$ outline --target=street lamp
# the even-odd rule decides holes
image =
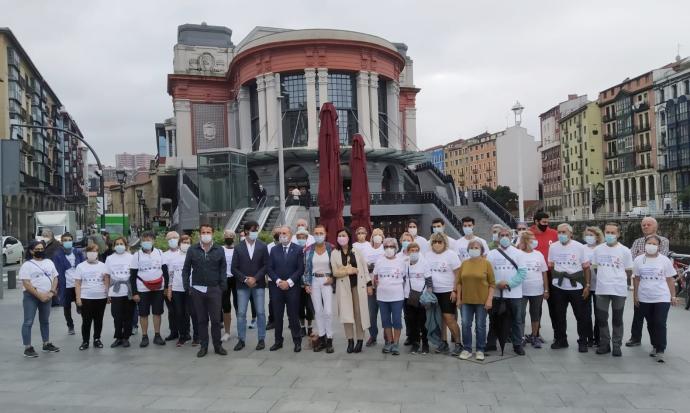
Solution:
[[[140,216],[139,219],[140,224],[140,228],[143,227],[143,217],[141,214],[143,202],[143,191],[144,190],[140,189],[135,190],[138,201],[138,212]]]
[[[126,171],[122,169],[117,169],[116,174],[117,180],[120,185],[121,196],[122,218],[122,236],[125,237],[128,235],[125,232],[125,213],[124,190],[124,185],[126,182],[127,175]]]
[[[521,222],[525,222],[524,211],[523,177],[522,162],[522,138],[520,129],[524,107],[517,100],[511,109],[514,113],[515,119],[516,135],[518,139],[518,186],[519,220]]]

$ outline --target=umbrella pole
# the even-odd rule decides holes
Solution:
[[[284,166],[284,156],[282,136],[278,136],[277,140],[278,154],[279,182],[279,204],[280,212],[279,221],[281,225],[286,225],[285,208],[285,189]],[[282,102],[283,96],[277,96],[278,114],[282,109]]]

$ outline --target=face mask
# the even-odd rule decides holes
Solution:
[[[298,232],[301,228],[302,229],[306,230],[306,226],[300,226],[302,225],[298,226],[296,227],[298,228],[296,228]]]
[[[232,246],[234,243],[234,239],[232,238],[225,238],[224,241],[226,246]]]
[[[531,244],[532,249],[536,249],[538,245],[538,241],[537,240],[533,240],[532,239]]]
[[[88,262],[89,261],[96,261],[98,258],[98,252],[92,251],[90,251],[86,253]]]
[[[178,246],[179,240],[177,239],[170,239],[169,241],[168,239],[168,244],[169,248],[174,249],[176,249]]]
[[[376,235],[372,237],[372,241],[377,244],[379,244],[383,242],[382,236],[378,235]]]
[[[395,248],[386,248],[385,247],[384,252],[385,257],[390,258],[394,257],[396,253],[396,252]]]
[[[409,257],[411,262],[414,263],[418,261],[419,259],[419,253],[417,252],[412,252],[414,253],[410,253]]]
[[[287,244],[289,242],[289,238],[287,236],[281,235],[279,237],[279,242],[282,244]]]
[[[249,235],[250,240],[255,241],[258,237],[258,232],[256,231],[252,232],[250,232]]]
[[[114,249],[117,254],[122,254],[125,252],[126,248],[124,245],[118,244],[119,245],[115,245]]]
[[[558,237],[559,241],[561,244],[565,244],[568,243],[569,239],[569,236],[565,234],[559,234]]]
[[[348,237],[346,236],[338,236],[337,239],[338,244],[342,247],[348,245]]]
[[[403,250],[406,250],[408,247],[410,243],[410,241],[402,241],[401,245]]]
[[[212,243],[213,239],[213,238],[212,234],[202,234],[200,237],[201,242],[205,244],[207,244]]]
[[[586,235],[585,237],[585,241],[587,245],[594,245],[596,242],[596,237],[592,235]]]
[[[40,259],[44,258],[45,254],[45,251],[43,250],[37,251],[39,250],[34,250],[33,253],[32,252],[34,258]]]
[[[492,241],[496,242],[497,240],[498,242],[499,235],[498,237],[498,233],[492,233]]]
[[[468,236],[473,234],[473,227],[463,227],[463,229],[464,235]]]
[[[143,250],[152,250],[153,246],[153,242],[151,241],[142,241],[141,245]]]
[[[417,235],[417,228],[415,227],[413,228],[408,228],[408,232],[412,237],[416,237]]]
[[[475,258],[480,256],[481,254],[481,250],[479,249],[473,248],[468,250],[469,255],[471,258]]]
[[[62,243],[64,244],[63,245],[64,249],[69,250],[71,250],[73,247],[73,241],[66,241]]]
[[[502,237],[499,242],[501,246],[501,247],[506,248],[510,246],[511,244],[511,242],[509,238],[507,237]]]
[[[182,243],[184,244],[180,244],[180,250],[184,253],[186,253],[188,251],[190,244],[186,243]]]
[[[439,227],[434,227],[433,230],[434,233],[443,233],[444,231],[444,230],[443,226]]]
[[[51,242],[52,240],[52,238],[47,237],[43,237],[42,239],[46,244]]]
[[[611,244],[615,244],[617,240],[617,236],[612,234],[605,234],[605,242],[610,245]]]
[[[306,245],[306,241],[308,240],[304,239],[297,239],[296,242],[299,246],[304,247]]]
[[[542,232],[544,232],[548,229],[548,225],[539,224],[537,225],[538,229]]]
[[[325,236],[323,235],[314,235],[314,239],[315,243],[319,244],[323,244],[325,240]]]
[[[652,244],[646,244],[645,246],[645,250],[646,254],[650,255],[654,255],[657,254],[658,250],[658,245]]]

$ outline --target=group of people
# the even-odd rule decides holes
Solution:
[[[630,285],[633,291],[635,315],[628,346],[640,346],[643,322],[647,320],[653,356],[662,363],[666,345],[666,321],[670,306],[676,304],[673,264],[667,256],[669,241],[656,233],[656,221],[650,217],[642,219],[642,236],[629,249],[620,243],[620,226],[610,222],[602,229],[588,226],[582,235],[584,244],[575,240],[572,227],[565,223],[550,229],[548,214],[538,212],[531,227],[521,223],[515,231],[500,225],[492,226],[492,239],[488,242],[475,235],[473,217],[463,217],[460,239],[447,236],[443,218],[432,220],[432,234],[428,240],[419,235],[418,221],[410,220],[399,238],[386,237],[382,229],[340,228],[330,244],[325,226],[318,225],[310,232],[306,220],[298,220],[295,232],[288,225],[273,229],[274,241],[267,245],[259,239],[258,222],[246,221],[236,243],[234,231],[225,230],[223,246],[214,243],[212,226],[200,225],[198,243],[184,233],[168,232],[166,252],[154,247],[154,233],[142,233],[140,248],[131,252],[125,237],[113,239],[113,253],[102,259],[98,245],[89,244],[82,252],[73,246],[71,234],[62,235],[61,248],[47,259],[45,241],[32,241],[29,246],[31,257],[18,270],[23,288],[24,321],[22,331],[25,357],[39,356],[31,344],[31,328],[38,311],[44,353],[60,351],[49,339],[49,315],[53,298],[59,296],[69,333],[73,335],[72,301],[82,317],[80,350],[103,347],[101,336],[105,309],[109,303],[114,325],[114,340],[110,347],[129,347],[134,325],[141,325],[140,348],[149,346],[149,315],[153,325],[153,344],[161,346],[174,339],[178,348],[190,343],[199,347],[197,357],[206,357],[211,343],[216,354],[228,355],[222,344],[230,339],[233,306],[236,317],[237,340],[233,351],[243,351],[247,342],[247,310],[252,304],[252,324],[257,330],[256,350],[265,350],[267,329],[274,328],[274,340],[269,351],[278,351],[284,346],[283,323],[286,311],[294,352],[301,352],[304,336],[312,338],[314,352],[334,353],[334,317],[341,323],[347,342],[346,353],[358,353],[377,344],[382,326],[382,353],[400,355],[403,324],[407,335],[403,343],[414,354],[434,352],[483,361],[487,352],[497,351],[497,342],[509,341],[517,355],[525,355],[525,347],[542,348],[542,305],[546,299],[554,335],[551,349],[567,349],[567,309],[570,304],[577,323],[578,351],[583,352],[596,345],[596,353],[622,356],[624,307]],[[509,315],[510,333],[507,338],[491,324],[487,332],[487,319],[494,320]],[[167,305],[170,336],[161,337],[161,318]],[[525,332],[527,308],[530,316],[530,333]],[[265,306],[267,289],[269,313],[268,327]]]

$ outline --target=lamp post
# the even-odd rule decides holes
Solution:
[[[522,144],[521,137],[518,137],[518,173],[518,192],[519,214],[519,221],[523,223],[525,219],[524,214],[524,205],[523,182],[522,157]],[[511,110],[514,111],[516,132],[520,132],[517,129],[520,127],[522,118],[521,117],[524,108],[519,101],[516,101]]]
[[[127,235],[125,231],[125,213],[124,190],[124,185],[126,182],[127,174],[125,170],[121,169],[116,170],[116,175],[119,185],[120,183],[121,196],[122,218],[122,237],[126,237]]]
[[[143,227],[143,217],[141,213],[142,209],[143,201],[143,191],[144,190],[140,189],[135,190],[138,201],[138,208],[139,220],[140,228]]]
[[[280,216],[280,223],[284,225],[286,223],[285,210],[285,182],[284,159],[283,140],[282,133],[278,133],[277,139],[278,157],[279,192]],[[281,95],[277,97],[277,108],[279,115],[282,111],[282,106],[283,96]],[[282,124],[277,129],[282,132]],[[278,118],[282,120],[282,117]]]

